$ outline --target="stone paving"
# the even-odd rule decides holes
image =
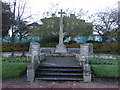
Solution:
[[[79,62],[74,58],[76,57],[46,57],[46,60],[43,60],[41,63],[41,65],[51,65],[64,66],[78,66],[79,64]]]

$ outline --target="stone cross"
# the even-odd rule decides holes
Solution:
[[[66,13],[62,11],[62,8],[60,13],[59,11],[58,14],[60,14],[60,24],[59,37],[59,43],[63,43],[64,34],[63,33],[63,19],[62,15]]]
[[[58,14],[60,14],[60,24],[59,37],[59,43],[56,47],[55,53],[56,52],[58,52],[63,53],[61,52],[67,53],[66,47],[63,42],[64,35],[63,30],[63,16],[62,15],[66,13],[62,11],[62,8],[60,13],[59,11]]]

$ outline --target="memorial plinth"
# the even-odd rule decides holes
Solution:
[[[61,43],[59,43],[56,47],[56,48],[55,52],[58,53],[67,53],[67,50],[65,45]]]

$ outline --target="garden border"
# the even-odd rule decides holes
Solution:
[[[89,56],[94,58],[103,58],[103,59],[120,59],[120,55],[114,55],[114,54],[105,54],[105,53],[94,53],[94,54],[91,54]],[[2,55],[3,57],[12,57],[13,54],[13,57],[22,56],[22,55],[25,55],[26,57],[30,57],[31,56],[31,53],[28,52],[24,52],[24,53],[23,52],[2,52]],[[54,52],[55,48],[40,48],[40,53],[42,50],[46,50],[46,52],[43,52],[43,53],[51,53]],[[74,51],[74,50],[80,51],[80,48],[67,48],[69,53],[70,52],[70,50],[73,50]],[[80,52],[76,53],[76,54],[79,54]],[[49,51],[47,52],[47,50]],[[48,49],[46,50],[46,49]],[[21,54],[21,53],[23,53]],[[75,53],[75,52],[74,53]],[[42,53],[41,54],[42,54]]]

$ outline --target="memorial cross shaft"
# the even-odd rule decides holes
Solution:
[[[59,11],[58,14],[60,14],[60,24],[59,37],[59,43],[63,43],[64,34],[63,33],[63,14],[64,14],[66,13],[62,11],[62,8],[60,13]]]
[[[60,24],[59,37],[59,43],[56,47],[56,48],[55,52],[58,53],[67,53],[67,51],[66,47],[63,42],[64,35],[63,30],[63,16],[62,15],[66,13],[62,11],[62,8],[60,13],[59,11],[58,14],[60,14]]]

